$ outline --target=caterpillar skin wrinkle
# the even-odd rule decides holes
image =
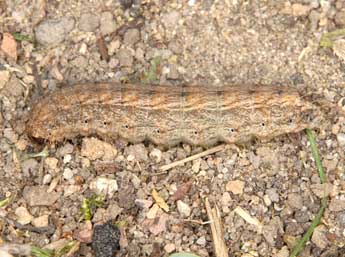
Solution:
[[[228,143],[243,143],[254,137],[267,140],[279,135],[298,132],[306,128],[314,128],[319,127],[322,120],[322,115],[319,107],[306,100],[294,89],[283,86],[249,86],[245,85],[216,87],[200,86],[156,86],[108,83],[94,83],[90,84],[78,84],[66,87],[49,94],[38,102],[33,108],[26,128],[28,135],[34,138],[57,142],[80,135],[84,136],[97,135],[103,138],[115,138],[120,137],[132,143],[136,143],[148,140],[156,144],[170,147],[182,142],[207,147],[215,144],[220,141]]]

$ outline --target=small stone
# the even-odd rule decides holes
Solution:
[[[345,10],[341,11],[336,12],[335,19],[334,18],[336,25],[339,27],[341,27],[345,26]]]
[[[176,247],[175,244],[171,243],[169,243],[164,246],[164,250],[168,253],[173,253],[171,252],[175,251]]]
[[[194,161],[193,162],[192,169],[193,173],[198,173],[200,169],[201,161],[200,157],[199,159],[198,159]]]
[[[68,185],[64,186],[64,197],[68,197],[74,194],[75,193],[80,191],[81,187],[82,186],[76,185]]]
[[[121,48],[118,52],[116,56],[119,61],[121,67],[131,67],[133,63],[133,57],[132,53],[129,49],[123,48]]]
[[[32,225],[36,227],[47,227],[49,224],[49,215],[42,215],[42,216],[35,218],[32,220]]]
[[[188,3],[189,6],[194,6],[196,2],[196,0],[189,0]]]
[[[74,19],[72,18],[62,17],[64,18],[57,19],[53,19],[44,21],[38,25],[35,31],[35,35],[36,39],[39,43],[47,46],[50,45],[56,45],[64,41],[67,35],[73,30],[75,23]]]
[[[16,143],[16,148],[17,146],[18,150],[23,151],[27,148],[28,144],[28,141],[26,139],[22,138],[20,138]],[[1,120],[0,122],[1,125]],[[0,118],[1,119],[1,116]]]
[[[115,220],[118,216],[123,210],[124,209],[120,207],[115,203],[111,204],[110,204],[106,211],[106,220]]]
[[[272,202],[269,196],[268,195],[264,195],[263,199],[266,206],[270,206],[272,203]]]
[[[311,11],[308,17],[310,21],[311,27],[312,30],[316,30],[318,26],[319,21],[321,17],[321,15],[318,11],[314,10],[311,10]]]
[[[22,162],[22,170],[23,174],[25,177],[29,177],[36,174],[38,169],[38,163],[35,159],[31,158],[31,159],[26,160]]]
[[[206,240],[205,236],[201,236],[201,237],[197,239],[196,243],[201,246],[205,246],[206,244]]]
[[[83,56],[79,56],[77,57],[72,61],[72,65],[74,65],[76,67],[80,68],[84,68],[88,66],[89,64],[88,65],[88,60]]]
[[[74,231],[73,236],[75,239],[82,243],[86,243],[88,244],[92,242],[92,237],[93,233],[92,229],[92,225],[91,221],[86,221],[85,223],[81,224],[79,228]],[[101,256],[103,255],[98,253],[97,256],[99,255]],[[107,256],[109,255],[104,255]]]
[[[49,193],[47,191],[49,187],[47,186],[26,186],[23,191],[23,196],[26,201],[29,205],[30,206],[50,206],[54,204],[58,199],[60,195],[59,193],[53,191]]]
[[[244,186],[245,186],[245,182],[239,180],[235,180],[233,181],[229,181],[226,185],[226,190],[230,192],[231,192],[236,195],[240,195],[243,194]]]
[[[168,29],[172,29],[176,27],[177,26],[181,16],[180,17],[180,13],[177,11],[172,11],[163,15],[162,19],[161,19],[163,23],[167,30]]]
[[[52,180],[52,175],[50,174],[45,174],[42,180],[42,184],[45,185],[49,184]]]
[[[270,246],[274,247],[276,244],[277,239],[278,235],[282,233],[283,232],[282,229],[283,225],[281,220],[278,216],[274,216],[269,222],[269,223],[263,226],[263,235],[266,240],[266,241]]]
[[[127,148],[127,152],[128,156],[133,156],[133,160],[131,161],[147,161],[148,159],[148,153],[146,147],[142,144],[137,144],[135,145],[131,145]]]
[[[65,164],[70,162],[72,160],[72,156],[69,154],[68,154],[63,157],[63,161]]]
[[[85,55],[87,51],[87,44],[83,43],[82,43],[79,49],[79,53]]]
[[[226,192],[225,191],[222,195],[221,202],[222,206],[226,206],[230,205],[231,201],[231,198],[230,193]]]
[[[156,148],[154,148],[150,153],[150,157],[155,160],[156,163],[159,163],[160,162],[162,158],[162,154],[161,150],[160,150]]]
[[[345,210],[345,199],[339,199],[333,198],[330,203],[329,206],[329,210],[335,212],[337,212]]]
[[[140,207],[143,208],[147,209],[151,207],[153,203],[154,202],[150,200],[140,199],[135,199],[135,204]]]
[[[98,194],[103,194],[107,195],[111,198],[118,189],[117,181],[115,179],[111,179],[100,177],[98,178],[97,178],[90,183],[90,189]]]
[[[108,45],[108,55],[111,56],[119,49],[121,44],[119,40],[115,40],[111,41]]]
[[[18,221],[21,225],[25,225],[30,223],[33,219],[33,217],[25,207],[18,207],[15,211],[15,213],[17,217],[17,223]]]
[[[8,250],[0,250],[0,256],[5,257],[12,257],[14,256],[6,251]],[[31,248],[28,244],[26,248],[25,246],[25,250],[27,253],[27,255],[29,255],[31,251]]]
[[[292,9],[292,15],[295,16],[304,16],[308,15],[308,14],[311,9],[311,7],[306,5],[303,5],[298,3],[294,3],[294,5],[293,3],[291,7]]]
[[[139,30],[134,28],[135,29],[128,29],[125,34],[124,37],[124,44],[127,45],[133,45],[139,41],[140,39],[140,34]]]
[[[3,33],[2,36],[3,37],[2,40],[1,47],[0,47],[2,52],[6,54],[9,57],[16,61],[17,59],[17,45],[16,41],[13,36],[9,33]]]
[[[18,140],[18,136],[12,128],[5,128],[3,131],[3,133],[4,137],[10,141],[12,143],[16,143]]]
[[[113,69],[117,67],[119,64],[119,60],[115,58],[111,58],[108,64],[109,66],[109,68]]]
[[[160,208],[159,208],[158,204],[154,204],[149,210],[146,214],[146,216],[148,219],[152,219],[156,218],[157,213]]]
[[[296,209],[301,209],[303,206],[303,200],[301,195],[296,193],[291,193],[287,195],[289,196],[288,197],[287,202],[290,207]]]
[[[345,146],[345,133],[338,133],[337,136],[337,140],[340,146]]]
[[[135,189],[139,189],[140,188],[141,180],[137,175],[133,174],[132,173],[131,181]]]
[[[116,28],[116,24],[114,20],[114,18],[111,12],[104,12],[101,14],[100,23],[100,28],[102,35],[107,35],[112,33],[115,32]]]
[[[317,197],[321,198],[329,196],[333,189],[333,188],[332,184],[328,183],[323,183],[325,184],[312,184],[310,187],[312,191]]]
[[[81,155],[86,157],[90,159],[90,160],[94,160],[102,158],[103,160],[108,161],[114,160],[117,154],[117,150],[110,144],[108,143],[92,137],[93,138],[84,138],[82,144]]]
[[[0,70],[0,90],[5,87],[6,83],[9,81],[10,77],[10,72],[6,70]]]
[[[120,243],[121,233],[118,227],[113,224],[113,221],[109,220],[108,222],[102,225],[95,225],[94,230],[92,238],[92,242],[91,246],[96,255],[93,256],[100,256],[98,257],[105,256],[113,256],[115,251],[119,250],[120,248]]]
[[[179,78],[179,73],[177,68],[176,65],[170,65],[168,75],[167,73],[167,78],[173,80],[175,80]]]
[[[290,254],[287,246],[285,246],[281,248],[276,255],[276,257],[289,257],[289,253]]]
[[[69,180],[73,178],[74,174],[74,172],[69,168],[65,168],[63,174],[64,179]]]
[[[62,147],[58,149],[57,154],[60,156],[65,156],[65,155],[73,153],[74,147],[72,144],[68,143],[66,143],[66,144],[62,146]]]
[[[325,249],[328,245],[329,242],[327,238],[326,233],[328,232],[326,227],[323,225],[318,225],[314,230],[311,240],[315,245],[321,249]]]
[[[58,159],[53,157],[48,157],[45,159],[45,163],[48,168],[52,170],[57,170]]]
[[[81,15],[79,23],[79,28],[81,31],[90,32],[94,32],[98,27],[100,22],[100,18],[96,15],[91,13],[85,13]]]
[[[338,159],[336,158],[329,160],[328,159],[324,159],[322,163],[323,163],[323,165],[326,169],[328,172],[333,171],[335,170],[338,164]]]
[[[25,77],[24,75],[23,81],[27,84],[32,84],[36,81],[35,80],[34,76],[30,75],[26,75]]]
[[[267,189],[266,192],[266,193],[272,202],[277,202],[275,203],[279,202],[279,194],[277,193],[277,189],[275,188],[269,188],[271,189]]]
[[[178,200],[177,203],[177,208],[180,214],[184,217],[189,217],[191,213],[191,209],[187,204],[180,200]]]

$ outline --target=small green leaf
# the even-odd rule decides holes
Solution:
[[[144,72],[144,76],[143,76],[142,80],[144,83],[148,83],[157,82],[159,78],[158,77],[159,69],[161,61],[161,57],[159,56],[152,58],[151,62],[151,65],[148,71]]]
[[[53,250],[43,249],[33,246],[32,246],[31,250],[31,254],[35,257],[53,257],[54,252]]]
[[[175,253],[169,256],[170,257],[201,257],[192,253],[185,252],[181,252],[179,253]]]
[[[333,46],[333,42],[337,39],[345,36],[345,28],[341,29],[338,29],[331,32],[325,33],[322,36],[320,40],[319,45],[322,47],[328,48],[332,48]]]
[[[66,254],[76,245],[77,241],[70,241],[67,243],[59,249],[58,249],[54,255],[54,257],[60,257],[64,255],[65,254]]]
[[[83,200],[81,207],[81,211],[83,214],[83,218],[86,220],[91,220],[92,216],[92,209],[97,208],[95,207],[100,207],[104,204],[105,196],[103,195],[93,195],[92,197],[84,199]]]
[[[7,198],[6,198],[0,201],[0,208],[5,206],[9,203],[10,199],[9,197]]]
[[[15,40],[20,42],[23,41],[27,41],[33,43],[34,43],[34,41],[30,36],[22,34],[18,32],[14,32],[13,34],[12,32],[12,36],[13,36]]]

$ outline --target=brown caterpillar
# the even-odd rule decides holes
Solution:
[[[319,127],[322,117],[319,107],[307,101],[293,88],[278,86],[230,86],[224,87],[186,86],[152,86],[109,83],[80,84],[64,88],[48,95],[33,107],[30,119],[27,124],[27,132],[31,137],[45,139],[51,141],[59,141],[79,135],[87,136],[94,134],[106,138],[114,138],[121,137],[134,144],[148,139],[157,145],[171,146],[184,142],[194,145],[209,146],[221,141],[228,143],[239,143],[247,141],[254,137],[261,139],[269,139],[282,134],[298,132],[308,127],[312,128]]]

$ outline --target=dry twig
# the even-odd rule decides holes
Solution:
[[[214,246],[215,256],[218,257],[228,257],[228,250],[225,243],[224,238],[223,227],[222,227],[220,211],[216,205],[215,208],[211,209],[211,207],[209,203],[208,198],[206,198],[205,203],[206,209],[208,216],[209,220],[212,221],[210,224],[212,234],[212,238]]]
[[[160,170],[165,171],[188,162],[214,153],[224,150],[226,147],[226,145],[224,144],[211,148],[206,150],[202,152],[191,156],[181,160],[179,160],[169,164],[161,166],[160,169]]]

